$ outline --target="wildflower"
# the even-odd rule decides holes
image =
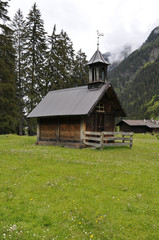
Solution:
[[[89,237],[92,238],[93,238],[93,234]]]
[[[12,229],[13,228],[14,231],[17,227],[16,225],[13,225]]]
[[[81,224],[81,222],[78,223]]]
[[[32,197],[30,200],[32,201]]]

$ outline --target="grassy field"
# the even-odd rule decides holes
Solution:
[[[45,146],[39,146],[35,145],[36,138],[32,137],[11,135],[0,136],[0,239],[28,239],[61,240],[66,239],[85,240],[130,239],[159,240],[159,141],[155,136],[138,134],[134,136],[134,145],[132,149],[128,147],[121,147],[109,148],[101,150],[89,149],[70,149],[61,147]]]

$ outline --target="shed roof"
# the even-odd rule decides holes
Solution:
[[[28,116],[28,118],[38,117],[55,116],[81,115],[88,115],[98,102],[107,90],[112,88],[110,83],[106,82],[102,87],[93,89],[88,89],[88,86],[77,87],[73,88],[61,89],[63,90],[50,91],[44,98],[33,110]],[[120,116],[125,116],[125,114],[121,107],[120,103],[116,98],[116,106],[118,112],[122,112]]]
[[[103,64],[109,65],[109,64],[104,58],[102,54],[98,49],[94,54],[90,60],[87,64],[88,65],[89,65],[100,62],[101,63],[105,63]]]
[[[130,126],[146,126],[150,128],[159,128],[159,121],[155,120],[147,120],[143,119],[145,120],[123,120],[117,124],[120,125],[121,122],[124,122]]]

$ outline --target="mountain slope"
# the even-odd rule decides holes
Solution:
[[[145,43],[149,43],[153,41],[159,37],[159,26],[155,28],[150,34]]]
[[[141,70],[136,73],[134,80],[130,83],[128,88],[121,94],[120,98],[126,112],[129,117],[134,118],[132,117],[139,118],[148,118],[155,117],[159,116],[159,104],[156,103],[159,102],[159,57],[156,61],[149,63],[147,63],[143,66]]]
[[[121,48],[119,48],[111,52],[107,52],[103,54],[104,57],[106,61],[111,63],[111,65],[109,67],[109,71],[110,71],[114,68],[118,66],[121,62],[129,56],[132,51],[131,49],[131,45],[125,45]]]
[[[131,54],[115,68],[109,73],[109,80],[112,84],[116,91],[121,101],[123,107],[126,112],[128,117],[135,118],[148,118],[153,117],[155,118],[159,116],[159,105],[158,101],[159,91],[159,27],[156,27],[151,33],[148,38],[142,46]]]

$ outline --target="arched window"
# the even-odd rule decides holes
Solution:
[[[101,81],[105,81],[105,68],[102,68],[102,66],[99,70],[99,78]]]
[[[97,79],[96,68],[92,68],[92,82],[95,82]]]
[[[101,71],[102,75],[101,73],[102,76],[101,77],[102,81],[105,81],[105,70],[106,69],[102,68],[102,73]]]

